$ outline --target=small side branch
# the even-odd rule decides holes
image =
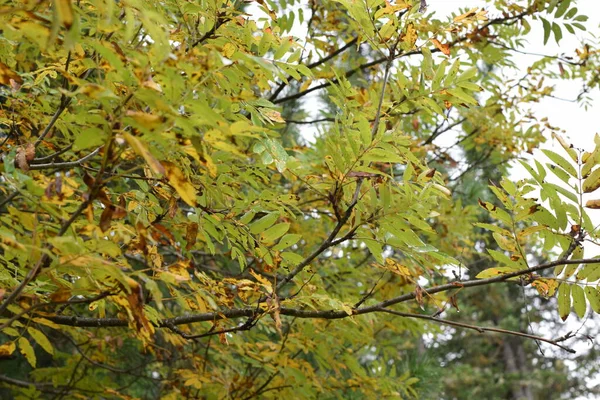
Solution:
[[[529,339],[545,342],[558,347],[570,353],[576,353],[576,351],[570,348],[564,346],[558,343],[560,338],[556,340],[548,339],[542,337],[521,332],[491,327],[482,327],[465,323],[444,319],[427,315],[401,312],[384,308],[380,308],[379,311],[403,317],[410,318],[421,319],[443,324],[456,327],[474,330],[478,331],[479,333],[492,332],[515,336],[523,337]]]

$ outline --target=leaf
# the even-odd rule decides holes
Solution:
[[[1,62],[0,63],[0,84],[9,86],[13,86],[14,83],[21,84],[23,81],[19,74],[11,70],[9,66]]]
[[[542,296],[546,298],[552,297],[555,293],[559,283],[556,279],[540,278],[536,278],[531,284],[538,292]]]
[[[191,206],[196,206],[196,189],[185,176],[181,170],[175,164],[170,162],[165,161],[161,163],[164,168],[166,176],[169,181],[169,183],[173,186],[184,202]]]
[[[0,346],[0,359],[4,359],[9,357],[14,351],[16,347],[15,343],[14,341],[10,341],[1,345]]]
[[[482,271],[475,277],[478,279],[485,279],[494,277],[507,274],[508,273],[515,272],[515,269],[511,267],[492,267],[494,268],[489,268]]]
[[[197,223],[193,222],[187,225],[185,238],[187,243],[186,244],[186,250],[191,250],[194,246],[197,240],[197,237],[199,225]]]
[[[298,234],[285,234],[281,239],[275,247],[273,247],[273,250],[278,251],[282,250],[295,244],[301,239],[302,239],[302,235]]]
[[[36,356],[33,348],[30,343],[26,338],[22,337],[21,337],[17,340],[20,352],[24,355],[28,363],[34,368],[36,367]]]
[[[449,56],[450,54],[450,44],[442,44],[439,40],[435,39],[431,39],[431,41],[435,46],[437,49],[441,51],[444,55]]]
[[[574,309],[579,318],[584,318],[586,310],[586,305],[584,291],[580,286],[576,285],[571,285],[571,293],[573,304]]]
[[[54,6],[59,20],[66,29],[70,29],[72,25],[74,20],[74,16],[72,6],[72,0],[54,0]]]
[[[550,22],[543,18],[540,18],[541,22],[542,21],[544,36],[543,44],[546,45],[549,39],[550,34],[551,30],[551,27]]]
[[[161,163],[154,157],[143,143],[137,138],[128,133],[123,133],[123,136],[128,143],[131,147],[137,154],[145,159],[148,165],[153,172],[158,175],[165,175],[165,169]]]
[[[280,223],[273,226],[265,231],[261,233],[260,238],[261,242],[265,242],[268,243],[272,242],[276,240],[282,236],[289,230],[290,224],[288,223]]]
[[[566,283],[561,283],[558,290],[557,301],[558,299],[558,309],[560,318],[564,321],[567,319],[570,313],[571,306],[570,285]]]
[[[600,209],[600,200],[598,199],[594,199],[592,200],[588,200],[585,205],[586,208],[595,209]]]
[[[592,287],[590,286],[586,286],[584,290],[589,303],[592,309],[595,313],[600,313],[600,293],[597,288]]]
[[[591,173],[584,181],[582,185],[583,192],[586,193],[590,193],[594,191],[600,187],[600,168],[598,168],[591,172]]]
[[[54,349],[52,345],[46,336],[39,330],[32,327],[27,327],[27,331],[32,338],[49,354],[54,354]]]
[[[151,130],[156,128],[162,125],[166,121],[163,117],[156,115],[148,113],[136,111],[129,110],[126,112],[126,116],[132,119],[140,126]]]
[[[559,25],[554,22],[552,24],[552,31],[554,34],[555,40],[557,44],[559,43],[562,38],[562,31]]]
[[[577,171],[573,165],[567,160],[554,151],[548,150],[541,150],[545,155],[557,165],[559,166],[573,177],[575,178],[579,177]]]
[[[252,223],[249,227],[252,234],[256,234],[261,233],[265,231],[275,223],[279,217],[279,213],[271,213],[264,216],[258,220]]]

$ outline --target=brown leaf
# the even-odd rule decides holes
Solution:
[[[125,199],[123,195],[122,195],[120,196],[119,197],[119,203],[115,208],[113,214],[112,219],[120,219],[124,218],[127,214],[126,207],[126,203]]]
[[[444,55],[449,56],[450,54],[450,44],[442,44],[439,40],[435,39],[431,39],[432,43],[436,46],[436,48],[440,50]]]
[[[420,306],[423,306],[423,294],[424,292],[422,288],[418,285],[416,285],[415,290],[415,299]]]
[[[197,238],[198,228],[198,224],[196,223],[191,223],[187,225],[186,234],[185,238],[187,243],[186,246],[186,250],[191,250],[194,246],[196,242]]]
[[[89,189],[93,187],[95,183],[95,179],[90,175],[86,172],[85,171],[83,177],[83,181]]]
[[[35,156],[35,146],[31,143],[25,146],[19,146],[16,153],[15,160],[15,165],[20,169],[24,171],[29,171],[29,161],[33,160]]]
[[[111,205],[105,207],[101,215],[100,220],[99,226],[102,231],[103,232],[107,231],[110,227],[115,207],[115,206],[111,204]]]
[[[138,331],[142,331],[147,334],[154,332],[154,329],[145,315],[143,309],[144,305],[143,290],[141,285],[133,279],[128,279],[129,288],[129,292],[127,295],[127,300],[130,307],[129,311]]]
[[[449,299],[450,304],[458,311],[460,311],[460,309],[459,309],[456,295],[451,295]]]
[[[586,203],[585,207],[587,208],[596,209],[600,209],[600,200],[596,199],[594,200],[588,200]]]
[[[177,200],[175,196],[171,196],[171,197],[169,200],[168,216],[171,218],[174,218],[178,209],[178,207]]]
[[[58,303],[66,301],[70,298],[72,294],[71,291],[65,288],[60,288],[60,289],[50,295],[50,298],[52,302],[56,302]]]
[[[8,85],[12,86],[14,81],[20,85],[23,81],[19,74],[10,69],[6,64],[0,62],[0,84],[4,85]]]

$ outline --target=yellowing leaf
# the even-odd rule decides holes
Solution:
[[[230,58],[234,54],[237,49],[236,49],[235,45],[230,42],[229,42],[225,44],[222,49],[222,53],[225,57]]]
[[[5,358],[11,355],[14,351],[16,347],[14,342],[12,341],[0,345],[0,359]]]
[[[285,123],[286,121],[281,117],[281,113],[275,110],[270,109],[266,109],[262,108],[264,109],[259,109],[260,113],[270,121],[273,122],[281,123]]]
[[[136,137],[128,133],[124,133],[123,135],[125,139],[135,152],[139,155],[144,158],[147,163],[152,171],[156,174],[161,175],[165,175],[165,169],[161,163],[155,158],[141,141]]]
[[[22,337],[21,336],[18,340],[18,344],[20,352],[24,355],[29,364],[34,368],[36,367],[36,356],[33,348],[30,343],[26,338]]]
[[[571,301],[570,290],[570,285],[566,283],[563,283],[559,286],[557,300],[558,300],[558,304],[559,316],[564,322],[568,317],[570,313],[571,304],[570,299]]]
[[[170,184],[173,186],[184,202],[191,206],[196,206],[196,190],[183,173],[176,165],[170,162],[162,162],[165,172]]]
[[[32,338],[48,353],[50,354],[54,354],[54,349],[52,345],[46,336],[39,330],[32,327],[27,327],[27,331]]]
[[[584,193],[590,193],[594,191],[600,187],[600,168],[598,168],[591,172],[591,173],[584,181],[582,187]]]
[[[54,0],[54,6],[59,20],[65,28],[70,29],[73,23],[74,18],[71,0]]]
[[[417,36],[417,31],[412,22],[411,22],[407,25],[405,33],[402,39],[402,41],[406,44],[408,49],[413,49],[415,45],[418,35]]]
[[[584,318],[587,307],[586,304],[584,291],[583,288],[577,285],[571,285],[571,294],[573,303],[573,307],[575,311],[579,318]]]
[[[148,129],[152,129],[156,128],[162,124],[165,120],[165,118],[154,114],[129,110],[126,112],[126,116],[131,118],[135,120],[135,122],[144,127]]]
[[[261,275],[254,272],[254,270],[250,268],[249,271],[252,276],[261,284],[261,286],[265,287],[269,293],[273,293],[273,288],[271,282]]]

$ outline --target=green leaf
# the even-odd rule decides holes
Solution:
[[[279,213],[270,213],[256,221],[252,223],[249,227],[252,234],[257,234],[265,231],[275,223],[279,217]]]
[[[600,293],[597,288],[592,287],[590,286],[586,286],[584,290],[589,303],[592,309],[595,313],[600,313]]]
[[[276,246],[273,247],[273,250],[278,251],[282,250],[295,244],[301,239],[302,239],[302,235],[298,234],[285,234],[281,239]]]
[[[540,17],[540,21],[541,20],[543,25],[543,29],[544,37],[543,44],[546,45],[549,39],[550,34],[551,30],[551,26],[549,22],[545,19]]]
[[[557,153],[553,151],[549,150],[541,150],[545,155],[557,165],[571,175],[572,177],[577,178],[578,176],[577,171],[573,164],[563,157]]]
[[[288,223],[280,223],[273,226],[260,234],[260,238],[261,242],[269,243],[274,241],[282,236],[289,230],[290,224]]]
[[[564,18],[566,19],[570,19],[572,18],[577,14],[578,10],[576,7],[573,7],[565,14]]]
[[[559,18],[563,16],[567,10],[570,5],[571,1],[572,0],[562,0],[557,8],[555,13],[554,16],[555,18]]]
[[[558,44],[562,38],[562,31],[559,25],[553,22],[552,25],[552,31],[554,34],[555,39]]]
[[[478,104],[476,100],[471,96],[467,95],[465,92],[458,88],[455,88],[451,89],[446,89],[448,90],[446,91],[454,97],[468,104],[472,104],[476,105]]]
[[[576,285],[571,285],[571,293],[573,304],[574,309],[579,318],[583,318],[585,316],[586,308],[586,304],[584,290],[580,286]]]
[[[570,285],[566,283],[561,283],[558,289],[557,299],[558,301],[558,309],[560,318],[565,321],[570,313],[571,306]]]
[[[445,75],[445,70],[448,64],[448,62],[445,58],[440,64],[437,69],[434,76],[432,83],[432,90],[435,91],[439,90],[441,83],[441,82]]]

